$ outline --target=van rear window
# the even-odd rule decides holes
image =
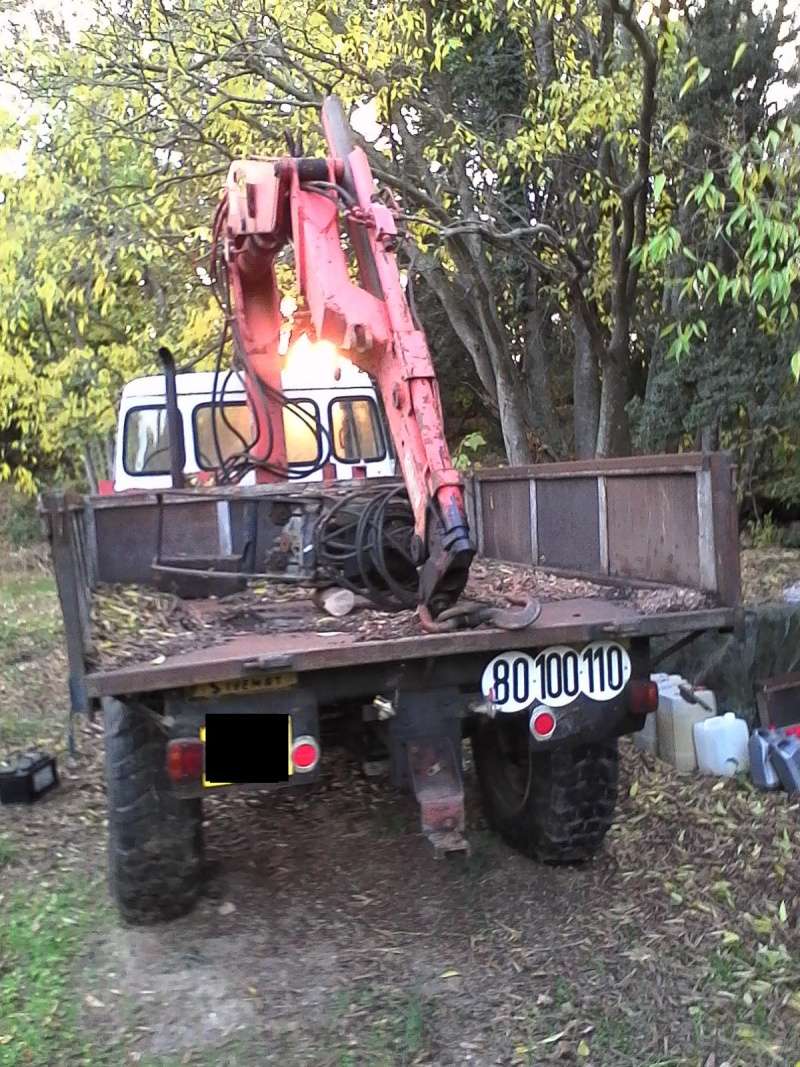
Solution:
[[[330,421],[333,449],[336,459],[345,463],[355,463],[379,461],[385,458],[386,451],[380,419],[375,401],[370,396],[333,399],[329,406]]]
[[[126,415],[124,426],[123,468],[128,475],[165,475],[169,473],[169,440],[166,407],[162,405],[150,405],[130,409]]]
[[[284,430],[288,463],[292,465],[313,465],[320,459],[319,409],[314,401],[305,399],[292,399],[293,407],[284,408],[283,416]],[[252,444],[255,432],[248,404],[226,402],[224,406],[224,416],[218,405],[216,415],[217,436],[223,460],[243,451],[246,445]],[[196,451],[200,468],[210,471],[220,465],[213,427],[213,404],[202,404],[195,408],[193,415]],[[303,413],[296,411],[295,407],[301,409]]]

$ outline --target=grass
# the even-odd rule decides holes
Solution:
[[[43,651],[43,646],[54,646],[60,635],[61,627],[53,579],[46,574],[0,576],[0,664],[13,663],[17,655],[31,651]]]
[[[0,1067],[16,1067],[22,1063],[31,1067],[56,1067],[61,1064],[98,1064],[110,1062],[105,1055],[93,1051],[79,1028],[79,1012],[73,977],[75,962],[90,930],[96,930],[102,921],[104,913],[94,887],[76,879],[51,888],[42,888],[32,893],[22,886],[1,900],[4,921],[0,925]]]
[[[0,1067],[46,1067],[111,1063],[104,1054],[91,1051],[79,1028],[80,984],[72,978],[87,935],[102,923],[105,895],[74,875],[54,875],[50,884],[42,884],[17,864],[25,842],[24,832],[0,832]],[[0,573],[0,755],[31,744],[49,744],[57,731],[63,732],[66,699],[53,699],[63,673],[58,606],[53,579],[39,571]]]
[[[0,835],[0,871],[5,867],[10,866],[14,861],[18,854],[18,845],[7,835]]]
[[[338,1067],[406,1067],[414,1062],[425,1050],[428,1045],[424,1002],[416,991],[383,995],[371,990],[363,990],[343,992],[337,1001],[335,1031],[330,1044],[334,1050],[332,1062]]]
[[[37,572],[13,573],[0,575],[0,753],[6,753],[38,743],[51,742],[57,719],[59,732],[64,730],[66,691],[61,706],[53,706],[54,677],[62,678],[61,624],[54,582],[50,576]]]
[[[636,1037],[630,1022],[622,1016],[607,1015],[599,1020],[591,1039],[591,1049],[600,1062],[614,1062],[609,1059],[613,1054],[628,1057],[636,1053]]]

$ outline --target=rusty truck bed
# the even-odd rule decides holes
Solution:
[[[90,696],[118,695],[161,690],[249,677],[256,670],[264,671],[288,669],[299,673],[335,668],[351,669],[365,666],[437,657],[495,653],[507,649],[525,649],[565,643],[581,643],[603,637],[643,637],[731,627],[736,613],[730,608],[709,608],[656,615],[645,615],[625,603],[599,598],[581,598],[545,604],[537,624],[523,631],[477,630],[438,635],[430,634],[373,640],[360,638],[358,634],[338,632],[287,632],[276,634],[242,634],[212,646],[163,657],[150,662],[91,672],[86,679]]]
[[[221,510],[225,512],[226,536],[236,547],[245,508],[256,509],[259,525],[269,533],[274,500],[269,486],[86,499],[55,494],[43,499],[66,626],[73,701],[78,704],[92,697],[171,689],[249,677],[255,671],[347,671],[372,665],[437,663],[445,670],[448,658],[483,658],[504,649],[586,642],[600,637],[643,638],[734,626],[739,606],[738,530],[734,470],[726,454],[685,454],[478,471],[467,480],[468,504],[479,551],[467,595],[472,599],[502,603],[505,594],[523,590],[537,596],[544,608],[534,626],[522,631],[480,629],[442,635],[423,633],[413,612],[386,613],[367,609],[341,619],[327,618],[312,607],[308,592],[296,587],[283,595],[253,579],[246,593],[212,602],[164,601],[147,588],[162,526],[168,555],[188,544],[195,552],[217,549]],[[139,598],[149,596],[157,601],[144,606]],[[124,641],[125,619],[132,634]]]

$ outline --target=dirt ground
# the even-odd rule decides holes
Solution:
[[[168,926],[136,931],[117,925],[104,886],[104,809],[100,728],[82,722],[74,761],[63,751],[64,665],[52,584],[37,568],[0,576],[0,752],[33,740],[59,751],[63,786],[33,808],[0,808],[0,1067],[120,1064],[349,1067],[576,1064],[598,1067],[749,1067],[800,1063],[800,806],[783,795],[757,795],[746,782],[682,777],[624,743],[620,815],[598,860],[581,868],[546,868],[516,855],[485,829],[468,775],[471,857],[435,861],[418,831],[415,807],[381,780],[365,779],[345,752],[330,753],[322,783],[304,792],[216,796],[208,802],[206,832],[211,869],[206,893],[194,914]]]

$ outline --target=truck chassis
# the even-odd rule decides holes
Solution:
[[[274,555],[275,544],[287,546],[286,522],[273,521],[276,485],[91,498],[49,493],[42,498],[65,625],[73,713],[105,709],[111,886],[123,919],[136,923],[171,918],[191,908],[202,885],[202,796],[212,788],[197,763],[197,739],[210,722],[231,724],[233,716],[276,717],[323,750],[342,722],[354,725],[368,764],[386,759],[394,785],[417,794],[424,832],[440,852],[464,848],[462,742],[469,738],[487,821],[516,849],[547,862],[576,862],[595,854],[613,820],[617,783],[617,738],[642,728],[645,709],[635,697],[650,677],[650,639],[672,635],[681,641],[710,629],[732,629],[739,606],[738,530],[734,470],[726,454],[686,454],[479,471],[467,481],[467,501],[480,556],[597,582],[608,593],[543,603],[540,618],[525,630],[476,629],[444,634],[423,633],[373,640],[348,632],[245,633],[215,645],[107,669],[93,664],[92,599],[105,584],[152,585],[162,551],[171,558],[219,555],[220,528],[239,556],[255,513],[259,550],[250,554],[252,572],[261,573],[267,556],[291,578],[292,551]],[[531,709],[498,715],[480,682],[487,663],[499,653],[568,646],[580,651],[588,642],[620,642],[630,655],[631,678],[613,699],[597,701],[581,695],[552,714],[553,730],[541,737],[532,733]],[[664,613],[642,614],[621,590],[640,589],[665,593]],[[700,593],[701,608],[677,611],[665,591],[677,586]],[[319,763],[287,778],[287,786],[315,781]],[[295,520],[291,544],[302,552],[302,534]]]

